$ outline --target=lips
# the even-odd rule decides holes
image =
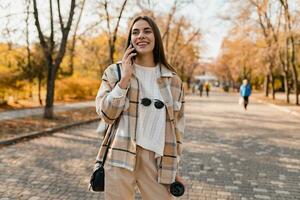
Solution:
[[[142,48],[148,45],[150,43],[146,42],[137,42],[137,46],[138,46]]]

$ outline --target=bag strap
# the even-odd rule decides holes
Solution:
[[[121,74],[120,65],[121,64],[117,63],[117,67],[118,77],[118,83],[121,79]]]
[[[104,166],[107,156],[108,152],[109,149],[113,140],[114,136],[116,132],[115,130],[113,135],[112,132],[112,128],[111,126],[110,133],[110,134],[106,149],[104,154],[102,162],[102,166]],[[120,117],[116,120],[114,124],[115,124],[117,125],[120,119]]]
[[[121,80],[121,76],[120,63],[115,64],[117,65],[117,68],[118,80],[115,84],[115,87],[120,80]]]
[[[107,156],[108,152],[109,149],[112,141],[114,137],[114,133],[112,136],[111,132],[112,134],[112,127],[111,127],[110,132],[109,141],[108,139],[107,147],[104,154],[102,162],[102,166],[104,166]],[[118,80],[116,83],[117,84],[121,79],[121,74],[120,65],[121,64],[117,63]],[[116,118],[116,120],[111,126],[113,126],[113,124],[118,124],[118,123],[120,119],[120,118],[119,116],[117,120]],[[122,114],[121,112],[120,116]]]

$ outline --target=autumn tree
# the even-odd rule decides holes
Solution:
[[[104,9],[105,13],[104,15],[100,14],[100,17],[105,19],[106,24],[107,28],[106,26],[108,40],[109,54],[109,62],[110,64],[115,62],[114,55],[116,48],[116,43],[118,35],[119,25],[120,25],[120,21],[124,12],[127,2],[127,0],[124,0],[120,7],[118,8],[113,8],[117,14],[117,16],[113,16],[111,11],[110,13],[109,10],[109,5],[110,5],[107,0],[104,0],[104,2],[100,1],[99,3],[99,7]],[[115,23],[112,22],[116,21],[115,22]],[[114,26],[114,27],[111,26],[115,25]]]
[[[289,96],[291,89],[291,81],[296,97],[295,101],[298,105],[298,83],[298,73],[297,48],[295,40],[296,31],[294,27],[297,22],[296,17],[297,9],[293,9],[293,15],[292,13],[292,9],[289,9],[289,0],[248,0],[243,2],[235,0],[232,0],[230,5],[231,12],[224,18],[232,22],[232,28],[230,32],[230,38],[239,38],[239,40],[231,40],[237,43],[244,38],[254,44],[253,48],[258,52],[253,54],[253,59],[258,60],[256,64],[260,69],[252,71],[256,78],[258,72],[265,74],[264,81],[266,97],[269,93],[269,84],[271,87],[271,91],[273,99],[275,98],[275,93],[278,88],[277,82],[283,82],[284,89],[286,94],[286,101],[289,102]],[[228,59],[228,56],[224,56],[219,63],[224,62],[224,58]],[[240,63],[243,57],[236,58]],[[233,66],[229,65],[228,67],[233,71]],[[236,48],[228,46],[225,48]]]
[[[39,38],[41,46],[42,46],[48,70],[47,79],[47,87],[46,102],[44,116],[46,118],[53,118],[53,106],[55,85],[55,81],[56,75],[66,51],[66,46],[70,29],[72,24],[74,14],[75,4],[75,0],[70,0],[70,7],[68,17],[66,25],[61,14],[60,0],[56,0],[58,16],[60,27],[61,37],[59,41],[55,41],[54,18],[53,10],[54,12],[53,4],[53,0],[49,0],[50,16],[50,31],[49,42],[47,42],[46,37],[41,28],[39,16],[39,11],[36,0],[33,0],[33,7],[34,13],[35,23]],[[58,46],[57,53],[55,53],[55,48],[56,44]]]

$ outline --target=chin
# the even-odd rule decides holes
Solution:
[[[143,49],[137,52],[142,55],[143,55],[151,53],[153,53],[153,49],[151,50],[147,49]]]

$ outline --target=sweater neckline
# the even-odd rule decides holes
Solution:
[[[134,63],[135,67],[142,70],[149,71],[154,71],[158,69],[159,65],[158,64],[154,67],[148,67],[141,65],[137,65],[139,64]]]

